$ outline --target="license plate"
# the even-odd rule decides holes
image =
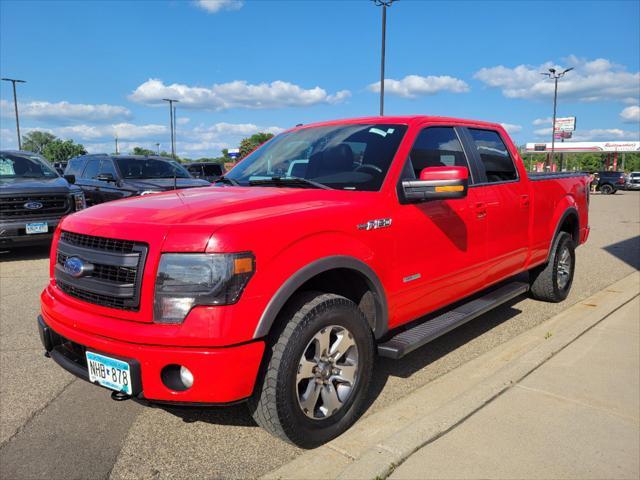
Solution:
[[[34,234],[47,233],[48,231],[48,226],[47,222],[38,222],[36,223],[30,223],[26,224],[26,234]]]
[[[90,381],[93,383],[97,382],[101,385],[110,389],[132,395],[130,364],[123,361],[95,353],[87,351],[86,356]]]

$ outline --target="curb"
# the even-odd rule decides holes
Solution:
[[[520,335],[418,389],[400,401],[360,421],[341,436],[326,444],[261,477],[270,480],[331,478],[344,479],[372,479],[385,478],[399,465],[417,450],[441,437],[510,388],[597,324],[639,294],[640,273],[635,272]]]

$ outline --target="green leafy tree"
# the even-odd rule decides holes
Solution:
[[[239,159],[243,159],[245,157],[254,150],[267,141],[273,137],[274,135],[270,133],[259,132],[247,138],[245,138],[240,142],[239,151]]]
[[[45,146],[42,153],[50,162],[59,162],[66,161],[73,157],[87,153],[85,148],[82,144],[77,144],[72,140],[68,140],[54,139]]]
[[[41,131],[32,131],[22,136],[22,149],[28,151],[40,154],[44,152],[45,146],[57,139],[54,135],[50,133]]]
[[[133,148],[132,153],[134,155],[140,155],[147,156],[154,155],[157,153],[151,150],[136,146],[136,147]]]

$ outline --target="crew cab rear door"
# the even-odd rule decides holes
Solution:
[[[527,259],[529,248],[529,228],[531,203],[528,180],[524,171],[519,171],[519,166],[516,162],[516,152],[511,152],[507,145],[511,145],[499,131],[488,128],[467,127],[460,129],[465,138],[465,146],[476,166],[478,181],[469,189],[476,191],[486,205],[487,225],[487,283],[492,283],[511,276],[523,267]]]

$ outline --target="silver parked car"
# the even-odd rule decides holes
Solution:
[[[625,187],[626,187],[626,190],[640,190],[640,172],[632,172],[628,175],[627,179]]]

